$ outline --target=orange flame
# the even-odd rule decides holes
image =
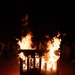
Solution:
[[[21,50],[27,50],[25,49],[30,50],[35,50],[37,48],[35,47],[31,47],[33,46],[32,37],[33,37],[31,32],[30,32],[24,37],[23,35],[21,41],[18,39],[17,38],[18,42],[18,46],[19,45]],[[23,67],[23,71],[26,71],[27,69],[27,60],[28,58],[25,56],[23,52],[22,52],[20,53],[19,54],[19,58],[21,58],[23,62],[23,66],[21,67]],[[32,60],[33,62],[33,58],[29,57],[29,59],[30,60]],[[29,60],[29,65],[31,65],[31,61],[30,62]],[[28,67],[32,68],[34,66],[30,66]]]
[[[53,39],[48,41],[46,44],[47,44],[47,46],[46,50],[49,50],[49,52],[44,54],[41,58],[42,59],[41,62],[41,69],[45,71],[45,70],[50,71],[52,70],[55,71],[57,70],[57,61],[60,57],[60,53],[59,50],[61,42],[61,39],[59,38],[60,34],[59,32],[58,35],[54,37],[53,38]],[[20,49],[26,50],[25,49],[35,50],[36,48],[37,47],[32,48],[33,43],[32,40],[32,36],[30,32],[24,37],[23,36],[21,41],[19,40],[18,44],[20,45]],[[24,62],[23,64],[23,68],[26,69],[27,69],[27,60],[26,62],[27,58],[29,58],[29,65],[31,69],[32,67],[33,69],[33,66],[34,58],[30,57],[26,57],[23,53],[20,53],[19,56]],[[38,68],[39,68],[39,60],[40,62],[39,57],[40,59],[39,55],[36,54],[35,57],[35,67]],[[32,63],[32,66],[30,66],[31,65]]]
[[[32,46],[33,45],[32,38],[33,37],[30,31],[24,38],[22,35],[22,40],[20,41],[19,39],[18,43],[20,47],[20,49],[24,49],[22,50],[27,49],[28,49],[32,50],[36,48],[34,47],[33,49]]]
[[[23,70],[26,71],[27,69],[27,58],[22,51],[19,55],[20,59],[21,58],[23,62]]]
[[[61,35],[59,33],[57,36],[53,37],[53,39],[48,41],[47,44],[47,50],[49,50],[49,52],[43,56],[42,63],[42,70],[44,67],[46,62],[47,70],[51,71],[50,70],[52,69],[55,70],[57,69],[57,60],[59,59],[60,55],[56,55],[55,52],[58,53],[55,51],[58,51],[60,47],[61,39],[57,38]],[[59,52],[58,54],[60,54]],[[44,68],[44,70],[45,70],[45,69]]]

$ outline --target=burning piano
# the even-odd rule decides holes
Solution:
[[[19,52],[20,64],[20,75],[57,75],[57,61],[60,57],[60,51],[59,49],[60,47],[61,40],[62,39],[58,38],[59,37],[59,33],[57,36],[53,37],[53,39],[48,41],[46,44],[47,46],[46,50],[37,50],[35,45],[35,47],[32,47],[32,43],[33,44],[31,39],[32,37],[31,33],[28,33],[24,38],[23,36],[21,42],[19,39],[18,43],[20,46]]]

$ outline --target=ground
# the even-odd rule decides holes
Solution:
[[[20,74],[19,71],[20,73],[19,69],[19,65],[17,60],[7,60],[9,61],[5,60],[1,60],[0,63],[0,75],[20,75]]]
[[[20,71],[19,64],[17,60],[18,59],[13,59],[15,60],[7,60],[9,61],[5,60],[0,60],[0,75],[20,75]],[[75,73],[75,63],[72,63],[72,61],[66,61],[68,62],[64,61],[63,61],[59,59],[58,61],[58,65],[59,75],[74,75]]]

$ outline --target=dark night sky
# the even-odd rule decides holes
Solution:
[[[65,32],[66,33],[72,35],[74,35],[75,30],[74,29],[74,20],[73,18],[74,14],[74,10],[72,4],[71,6],[71,2],[59,2],[55,1],[57,2],[49,1],[50,2],[44,1],[43,2],[41,1],[42,2],[38,1],[31,2],[29,1],[30,2],[26,1],[20,1],[22,0],[15,1],[17,0],[13,1],[11,1],[13,0],[4,2],[0,3],[2,4],[0,7],[0,32],[1,36],[9,35],[13,36],[14,35],[19,35],[18,29],[19,30],[22,24],[22,20],[21,22],[22,18],[26,15],[24,14],[27,13],[29,17],[29,26],[33,28],[32,29],[35,35],[36,33],[38,37],[39,34],[39,37],[42,33],[42,35],[45,34],[55,34],[59,31],[63,33]]]

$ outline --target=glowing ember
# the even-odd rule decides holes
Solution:
[[[29,55],[29,69],[33,69],[34,67],[34,58],[31,57],[31,55]]]
[[[40,58],[39,60],[39,56],[36,52],[35,59],[35,67],[38,68],[39,68],[39,64]]]
[[[22,51],[19,55],[20,59],[21,58],[23,62],[23,70],[26,71],[27,69],[27,58]]]
[[[25,60],[25,56],[23,52],[22,51],[19,55],[20,58],[24,60]]]

